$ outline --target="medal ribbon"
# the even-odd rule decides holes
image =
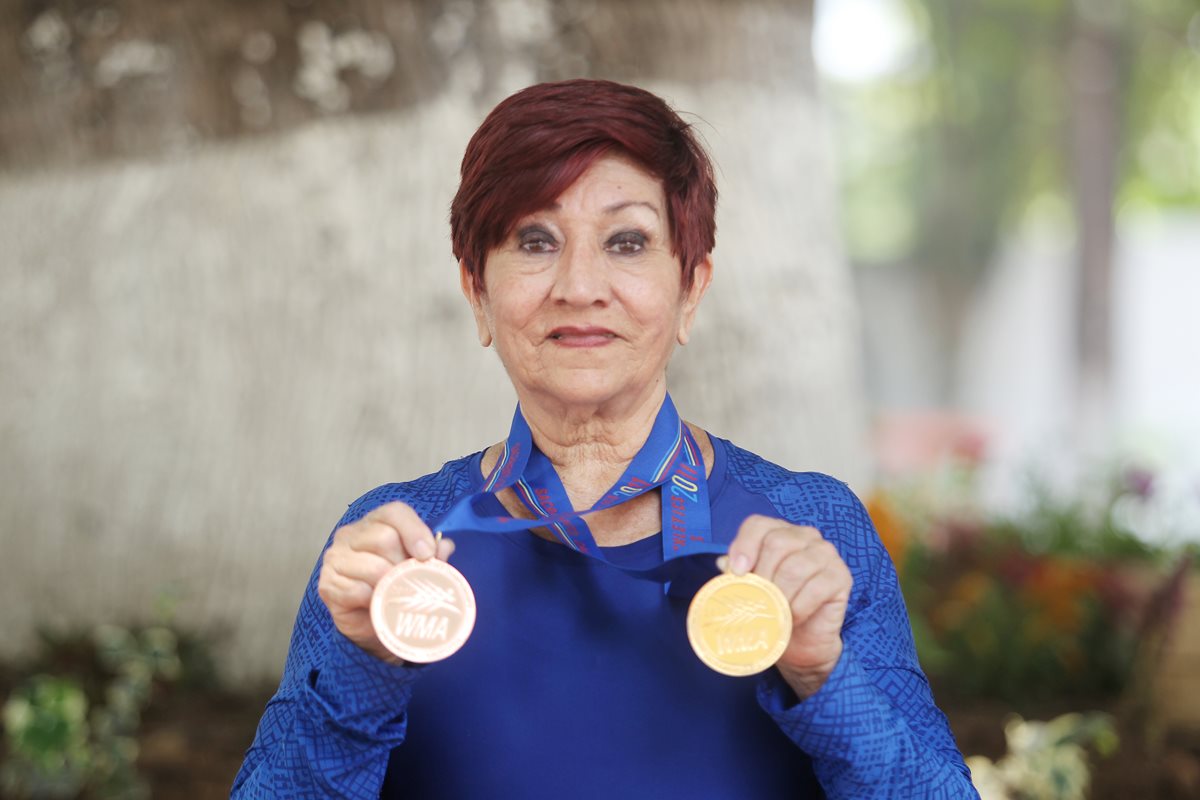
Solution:
[[[648,438],[619,479],[590,508],[576,511],[549,459],[534,445],[530,429],[518,405],[502,455],[485,480],[480,492],[460,499],[434,527],[444,533],[467,531],[506,533],[547,526],[567,547],[637,577],[672,584],[688,571],[696,575],[689,556],[726,553],[727,546],[713,543],[707,483],[699,446],[679,416],[668,393],[659,411]],[[614,565],[604,557],[582,516],[629,501],[660,486],[662,490],[662,535],[663,563],[647,570]],[[537,518],[530,520],[480,514],[476,504],[481,497],[510,487]]]

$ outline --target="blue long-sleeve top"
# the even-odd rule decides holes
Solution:
[[[801,702],[773,668],[758,676],[731,678],[711,671],[692,653],[685,631],[687,600],[532,534],[458,534],[453,562],[473,586],[479,610],[474,632],[461,650],[444,661],[424,666],[389,665],[362,651],[337,632],[316,590],[320,559],[301,602],[281,685],[269,702],[233,788],[233,798],[690,798],[975,798],[969,772],[920,669],[896,573],[862,505],[844,483],[819,473],[793,473],[713,436],[715,458],[709,481],[714,539],[729,542],[746,516],[759,513],[814,527],[835,544],[855,580],[843,628],[844,652],[822,689]],[[382,485],[353,502],[336,527],[353,522],[384,502],[404,501],[428,521],[436,520],[459,496],[479,491],[483,480],[478,452],[415,481]],[[659,536],[604,550],[610,561],[647,567],[662,558]],[[492,496],[494,514],[506,513]]]

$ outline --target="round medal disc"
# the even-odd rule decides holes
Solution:
[[[453,654],[468,640],[475,622],[476,609],[475,597],[469,584],[459,571],[444,561],[433,559],[422,561],[411,558],[393,566],[376,585],[371,601],[370,614],[373,627],[381,643],[396,656],[410,662],[427,663],[441,660]]]
[[[729,676],[744,676],[759,673],[774,665],[783,653],[790,639],[792,626],[791,609],[783,593],[771,582],[755,574],[742,575],[722,574],[706,583],[697,593],[690,604],[687,619],[687,633],[692,646],[698,657],[713,670]]]

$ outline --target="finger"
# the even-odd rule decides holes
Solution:
[[[365,518],[354,525],[345,539],[343,551],[351,553],[362,553],[375,554],[386,559],[392,563],[397,563],[409,557],[398,530],[391,525],[380,521]]]
[[[757,560],[753,568],[754,573],[769,579],[774,578],[783,562],[797,553],[803,553],[822,539],[815,529],[792,525],[778,520],[777,525],[766,532],[761,541]]]
[[[449,557],[453,554],[456,548],[455,541],[443,537],[437,540],[437,550],[436,557],[441,560],[448,561]]]
[[[757,568],[755,572],[773,582],[783,593],[790,600],[823,566],[810,550],[806,547],[801,549],[793,550],[778,561],[774,569],[768,572]]]
[[[395,563],[375,553],[350,551],[330,554],[327,562],[335,573],[346,578],[361,581],[373,588],[385,574],[393,567]]]
[[[802,552],[804,564],[799,564],[790,559],[781,569],[794,570],[790,577],[799,579],[804,572],[808,574],[804,579],[789,583],[791,590],[785,589],[797,621],[804,619],[825,603],[832,601],[848,602],[853,584],[853,577],[836,547],[831,543],[823,539]]]
[[[335,623],[341,632],[361,647],[367,649],[378,642],[371,619],[369,606],[341,612]]]
[[[730,546],[728,565],[734,574],[740,575],[752,570],[757,574],[768,576],[773,573],[779,562],[790,552],[808,542],[821,540],[820,533],[814,528],[807,526],[798,526],[779,519],[758,515],[753,515],[745,519]]]
[[[373,593],[373,587],[360,580],[352,579],[333,573],[328,575],[322,574],[318,587],[318,594],[329,609],[351,609],[368,607]]]
[[[728,565],[731,572],[736,575],[743,575],[753,569],[757,561],[762,541],[766,535],[780,521],[761,515],[751,515],[742,522],[734,539],[730,544],[728,556]]]
[[[816,614],[829,606],[838,605],[845,607],[848,601],[852,581],[847,573],[845,577],[833,569],[822,569],[810,577],[790,598],[794,626],[803,626]],[[836,622],[840,628],[841,619]]]
[[[416,513],[412,508],[401,502],[393,502],[377,507],[364,518],[364,522],[391,527],[398,535],[403,553],[397,561],[409,555],[423,561],[435,556],[436,548],[433,533],[428,526]]]

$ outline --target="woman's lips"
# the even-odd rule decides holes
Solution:
[[[594,347],[603,346],[611,342],[616,338],[616,334],[610,330],[605,328],[592,326],[563,326],[551,331],[549,338],[558,345],[568,347]]]

